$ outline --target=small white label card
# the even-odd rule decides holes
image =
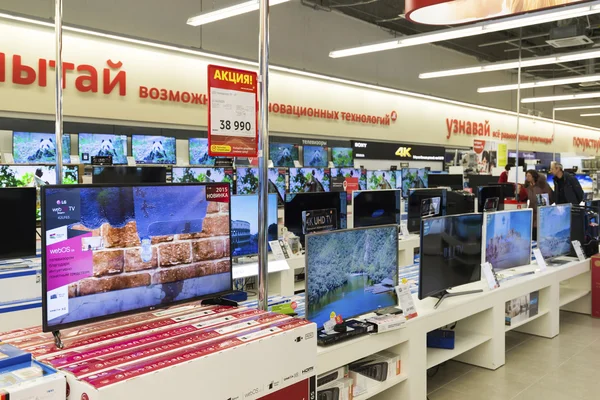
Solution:
[[[128,166],[136,166],[136,162],[134,157],[132,156],[128,156],[127,158]]]
[[[483,273],[487,281],[490,290],[492,290],[496,289],[500,287],[497,277],[493,270],[491,263],[487,262],[486,262],[481,265]]]
[[[540,268],[540,269],[543,273],[547,268],[546,262],[545,261],[539,248],[535,248],[533,252],[537,263]]]
[[[273,241],[269,241],[269,244],[271,248],[273,254],[276,260],[286,260],[287,257],[283,250],[279,240],[275,240]]]
[[[579,261],[585,261],[586,259],[586,257],[581,246],[581,243],[577,240],[573,240],[575,241],[572,241],[573,248],[574,248],[578,257]]]
[[[410,285],[404,282],[400,284],[395,288],[400,304],[400,306],[403,312],[404,317],[408,320],[417,317],[418,315],[410,289]]]

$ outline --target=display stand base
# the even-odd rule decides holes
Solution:
[[[235,301],[227,299],[221,296],[217,296],[217,297],[210,298],[202,300],[201,304],[204,306],[207,305],[214,305],[227,306],[238,307],[238,303]]]
[[[435,304],[434,309],[437,309],[444,300],[451,297],[455,297],[465,295],[479,293],[484,292],[482,291],[484,290],[480,289],[478,290],[474,290],[458,292],[451,293],[447,291],[444,291],[433,297],[435,297],[439,299],[437,303]]]
[[[55,344],[58,349],[62,349],[64,348],[64,344],[62,341],[60,331],[53,331],[52,334],[53,335]]]

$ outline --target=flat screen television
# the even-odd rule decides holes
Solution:
[[[233,168],[213,168],[191,167],[172,167],[172,183],[188,183],[199,182],[204,183],[219,182],[233,184]]]
[[[532,217],[534,216],[531,209],[520,210],[504,211],[485,214],[484,227],[484,247],[481,262],[490,262],[494,270],[498,271],[531,264]]]
[[[289,168],[289,193],[330,192],[330,169],[314,168]]]
[[[304,244],[304,238],[305,234],[311,233],[323,230],[329,230],[346,229],[347,225],[347,204],[346,193],[342,192],[324,192],[320,193],[308,193],[286,194],[284,209],[284,224],[288,231],[294,233]],[[307,213],[316,214],[320,213],[330,215],[335,214],[333,220],[323,218],[323,222],[322,226],[307,226],[306,221]]]
[[[0,208],[5,211],[2,218],[5,229],[3,229],[0,235],[0,240],[2,244],[0,247],[0,260],[28,257],[35,257],[36,253],[36,213],[37,195],[35,187],[23,187],[19,188],[0,188]]]
[[[13,132],[12,140],[13,148],[13,158],[15,163],[22,164],[38,164],[56,163],[56,150],[55,133],[49,133],[19,132]],[[62,139],[63,163],[70,163],[71,159],[70,155],[71,149],[71,139],[70,134],[64,133]]]
[[[350,167],[350,168],[354,167],[353,154],[353,148],[336,147],[332,147],[332,159],[333,165],[337,168],[343,168]]]
[[[234,195],[231,199],[231,255],[235,257],[250,256],[258,254],[258,195]],[[278,214],[277,212],[278,194],[270,194],[268,200],[268,232],[267,230],[268,241],[278,240],[278,229],[277,224]]]
[[[269,157],[272,162],[274,167],[295,167],[294,161],[298,161],[299,159],[298,145],[293,144],[277,143],[270,143],[269,148]]]
[[[214,166],[216,161],[216,157],[210,156],[208,152],[208,138],[190,138],[188,142],[189,150],[189,165],[210,166]]]
[[[429,172],[425,169],[408,168],[404,168],[401,172],[402,176],[402,181],[403,197],[406,198],[410,195],[410,189],[417,189],[428,188],[428,180]]]
[[[109,166],[105,167],[93,167],[92,183],[97,184],[123,184],[127,183],[131,184],[136,183],[166,183],[166,167],[140,167],[118,166]]]
[[[572,204],[559,204],[561,205],[537,207],[537,245],[541,252],[544,259],[551,260],[561,256],[569,255],[571,251],[571,220]]]
[[[175,137],[144,135],[132,135],[132,153],[136,162],[142,164],[176,164],[176,141]]]
[[[306,286],[307,306],[306,317],[320,328],[329,320],[332,311],[346,319],[368,313],[383,308],[396,306],[398,302],[394,288],[398,280],[398,231],[396,225],[392,225],[330,232],[308,235],[306,239]]]
[[[79,133],[78,137],[78,141],[80,161],[85,164],[90,164],[93,156],[112,156],[112,163],[116,165],[121,164],[127,164],[128,149],[127,144],[127,135],[100,134],[84,133]]]
[[[257,167],[236,167],[236,194],[240,195],[253,194],[257,194],[258,190],[259,172]],[[282,203],[285,196],[285,185],[286,169],[268,168],[269,189],[269,193],[277,194],[279,198],[279,202]]]
[[[269,192],[271,193],[274,188],[279,195],[282,204],[286,193],[286,185],[287,187],[286,180],[287,170],[283,168],[269,168],[268,171],[269,186],[270,186]]]
[[[394,171],[384,170],[367,170],[367,190],[387,190],[396,188],[396,175]]]
[[[230,186],[225,184],[192,184],[184,185],[165,184],[159,185],[101,185],[55,186],[42,188],[42,205],[45,211],[42,223],[42,275],[43,331],[55,331],[99,320],[170,305],[228,292],[232,289],[231,256],[226,250],[230,244]],[[173,237],[171,242],[154,241],[154,237]],[[212,251],[198,251],[200,244],[209,246]]]
[[[448,187],[454,190],[464,190],[463,181],[463,174],[438,174],[430,173],[428,176],[428,187],[431,188],[444,187]]]
[[[481,280],[481,259],[483,214],[465,214],[460,215],[430,218],[422,220],[420,250],[420,270],[419,299],[442,296],[449,289]]]
[[[495,176],[474,174],[467,175],[468,186],[474,190],[480,186],[485,186],[497,184],[499,177]]]
[[[504,191],[502,187],[498,185],[493,185],[491,186],[481,186],[476,188],[475,190],[477,194],[478,204],[478,211],[483,212],[485,208],[486,203],[488,199],[497,199],[498,206],[497,210],[502,211],[504,208]]]
[[[394,190],[353,191],[352,209],[353,223],[354,228],[375,226],[395,224],[399,225],[400,221],[402,197],[401,190]]]
[[[584,192],[589,193],[593,192],[593,180],[591,176],[584,174],[575,174],[575,176],[579,182]]]
[[[319,146],[312,146],[304,145],[303,148],[303,166],[306,168],[314,167],[321,168],[326,168],[329,166],[328,153],[327,147]]]
[[[440,198],[439,215],[437,216],[445,216],[446,212],[447,190],[442,188],[436,189],[417,189],[411,190],[408,200],[407,219],[407,226],[410,233],[418,233],[420,229],[420,225],[422,217],[422,212],[423,200],[433,198]]]
[[[348,168],[331,168],[330,171],[331,177],[342,177],[346,178],[350,177],[357,178],[360,180],[361,176],[361,171],[360,169]]]

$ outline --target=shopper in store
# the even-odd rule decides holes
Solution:
[[[527,171],[526,175],[527,197],[529,201],[529,208],[533,208],[533,225],[532,236],[533,240],[537,240],[537,207],[540,205],[537,198],[545,194],[548,196],[549,204],[553,203],[554,194],[547,182],[547,177],[543,174],[539,173],[535,170],[532,169]]]
[[[505,171],[502,172],[499,178],[498,183],[508,183],[509,173],[512,167],[512,165],[511,164],[507,164],[505,167]]]
[[[551,167],[551,172],[554,176],[555,200],[556,204],[565,204],[570,203],[574,205],[578,205],[584,200],[584,192],[577,178],[564,170],[562,164],[554,162]]]

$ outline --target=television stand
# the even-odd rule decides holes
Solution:
[[[460,296],[483,292],[482,288],[477,290],[472,290],[468,291],[456,292],[451,293],[446,290],[432,297],[435,297],[439,299],[437,303],[435,304],[434,309],[437,309],[442,302],[447,298]]]

